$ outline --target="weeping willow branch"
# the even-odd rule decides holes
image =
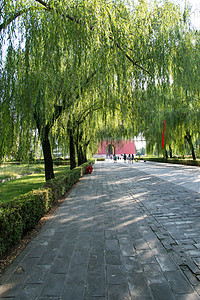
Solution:
[[[48,5],[48,4],[41,0],[35,0],[35,2],[40,4],[40,6],[31,6],[27,8],[22,9],[17,11],[8,18],[3,21],[0,25],[0,33],[3,29],[7,29],[5,28],[19,17],[26,13],[30,12],[31,11],[40,11],[45,9],[45,10],[49,11],[53,11],[55,9],[49,6]],[[68,19],[72,21],[78,23],[76,24],[80,24],[80,21],[72,17],[68,14],[63,14],[61,15]]]
[[[86,118],[91,112],[91,111],[93,112],[102,108],[102,105],[101,105],[97,107],[93,108],[96,104],[95,102],[93,105],[92,105],[88,108],[81,114],[76,122],[77,125],[80,125]]]
[[[23,14],[35,9],[35,7],[33,8],[34,7],[30,7],[22,10],[17,11],[3,22],[4,23],[0,24],[0,33],[1,31],[1,30],[6,29],[6,27],[20,16],[23,15]]]
[[[6,29],[7,26],[12,22],[25,13],[36,10],[41,10],[42,8],[48,11],[56,11],[54,8],[50,7],[47,3],[42,0],[36,0],[34,1],[42,6],[32,6],[18,11],[11,16],[7,19],[1,24],[0,25],[0,33],[2,29]],[[151,76],[152,76],[149,71],[144,68],[132,59],[122,48],[119,44],[114,41],[112,37],[109,38],[112,39],[117,48],[124,53],[125,57],[135,66],[141,69],[145,72]],[[61,13],[62,16],[73,22],[77,22],[75,23],[80,24],[82,23],[77,19],[73,17],[68,14],[65,14]],[[93,31],[94,27],[90,25],[89,29]],[[59,11],[56,12],[60,13]]]
[[[134,66],[135,66],[141,69],[145,72],[151,76],[153,75],[147,70],[138,64],[139,63],[135,61],[126,53],[125,52],[122,48],[118,43],[116,43],[116,47],[121,51],[123,52],[125,56],[133,65]]]

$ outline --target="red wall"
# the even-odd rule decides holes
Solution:
[[[97,153],[99,155],[106,155],[106,150],[109,144],[111,144],[115,146],[115,153],[116,155],[121,154],[136,154],[135,144],[133,140],[132,141],[128,140],[120,140],[122,141],[117,141],[113,143],[112,143],[109,141],[104,141],[100,146]]]

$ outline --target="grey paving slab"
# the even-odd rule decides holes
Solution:
[[[135,164],[111,163],[106,161],[96,163],[92,174],[84,176],[71,191],[66,199],[36,237],[31,242],[15,261],[0,280],[0,299],[29,299],[98,300],[151,300],[195,300],[200,299],[200,239],[199,235],[200,221],[199,169],[155,164]]]

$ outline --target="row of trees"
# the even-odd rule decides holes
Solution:
[[[194,148],[193,137],[197,142],[199,135],[199,81],[200,39],[199,32],[189,28],[188,9],[182,14],[179,7],[166,0],[162,6],[155,1],[149,5],[147,0],[140,0],[137,4],[116,0],[111,1],[101,0],[56,0],[36,0],[8,1],[0,0],[1,4],[0,28],[1,32],[0,117],[0,159],[18,151],[23,159],[39,142],[42,147],[45,163],[46,181],[54,177],[52,155],[51,149],[57,144],[66,152],[70,152],[70,161],[71,169],[76,166],[75,155],[78,159],[78,164],[85,162],[87,153],[95,151],[99,141],[106,138],[132,137],[142,132],[150,150],[156,145],[161,151],[162,120],[166,119],[166,142],[168,146],[181,150],[184,146],[184,139]]]

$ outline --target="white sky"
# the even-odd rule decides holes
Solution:
[[[191,4],[192,7],[191,12],[191,19],[192,25],[198,29],[200,29],[200,0],[187,0],[187,3]],[[180,4],[180,5],[183,9],[185,5],[185,0],[172,0],[176,3]]]

